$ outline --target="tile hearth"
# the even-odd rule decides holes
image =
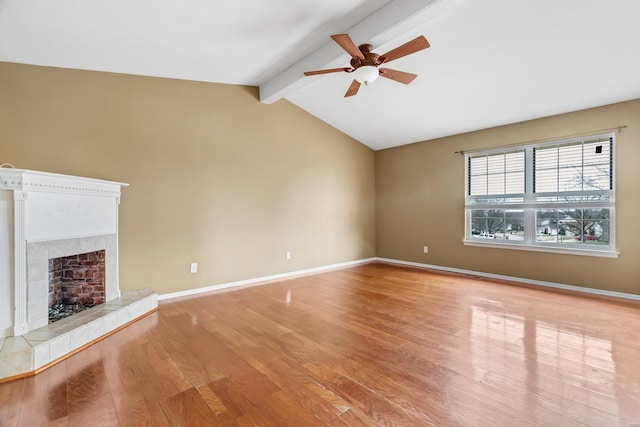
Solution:
[[[14,337],[0,338],[0,382],[11,377],[30,374],[39,370],[47,365],[100,338],[136,319],[157,309],[158,305],[157,293],[148,288],[129,291],[123,291],[120,297],[56,322],[31,331],[24,335]]]

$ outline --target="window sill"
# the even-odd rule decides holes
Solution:
[[[618,258],[619,252],[612,250],[598,250],[567,247],[556,247],[540,245],[534,245],[518,244],[492,241],[491,243],[472,240],[463,240],[463,244],[466,246],[487,247],[491,248],[508,249],[542,252],[566,254],[569,255],[574,255],[589,256],[611,258]]]

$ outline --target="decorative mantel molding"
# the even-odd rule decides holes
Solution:
[[[22,169],[10,169],[0,168],[0,190],[11,190],[51,192],[80,193],[85,193],[95,195],[101,195],[120,198],[121,188],[129,186],[126,183],[116,182],[97,179]]]
[[[14,191],[14,225],[13,229],[14,237],[14,299],[15,303],[14,320],[14,336],[22,335],[28,332],[27,305],[27,268],[26,249],[25,226],[25,203],[27,197],[25,191]],[[18,307],[25,307],[25,309],[18,309]]]

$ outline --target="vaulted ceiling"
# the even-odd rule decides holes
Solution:
[[[171,0],[0,0],[0,61],[222,83],[260,86],[261,102],[272,103],[284,98],[375,150],[602,105],[640,97],[640,57],[637,46],[640,36],[640,2],[636,0],[480,0],[325,0],[321,1],[285,0],[245,0],[241,2],[202,0],[175,1]],[[305,77],[303,71],[348,66],[350,57],[328,36],[347,32],[356,44],[371,43],[380,54],[423,34],[430,42],[430,48],[394,61],[389,67],[419,75],[407,86],[384,78],[362,87],[356,97],[343,97],[354,76],[347,72]]]

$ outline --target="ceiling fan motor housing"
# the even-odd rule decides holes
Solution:
[[[350,63],[354,70],[362,66],[372,66],[376,67],[384,62],[385,58],[371,51],[373,47],[371,44],[363,44],[357,47],[365,57],[363,59],[356,57],[352,57]]]

